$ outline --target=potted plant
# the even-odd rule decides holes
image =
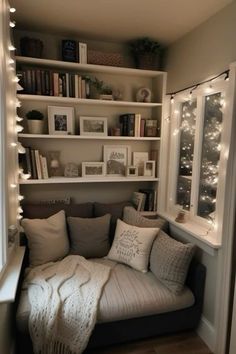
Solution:
[[[112,94],[112,89],[109,85],[105,84],[102,80],[97,79],[96,77],[94,78],[86,77],[86,81],[89,83],[90,87],[90,94],[92,98],[97,98],[97,97],[101,99],[113,99]]]
[[[44,116],[43,115],[40,111],[36,110],[32,110],[28,112],[27,111],[26,116],[27,120],[28,128],[30,134],[42,134],[43,132],[43,120]]]
[[[143,37],[145,38],[140,38],[129,42],[130,51],[133,56],[135,63],[135,64],[137,68],[146,69],[152,69],[154,70],[159,69],[161,47],[159,43],[147,37]]]

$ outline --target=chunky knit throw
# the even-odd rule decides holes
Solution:
[[[96,321],[97,309],[103,287],[109,276],[110,268],[101,264],[89,261],[80,256],[68,256],[61,261],[54,263],[49,263],[36,267],[30,271],[26,279],[29,290],[29,298],[31,306],[31,311],[29,319],[29,328],[35,354],[80,354],[85,349]]]

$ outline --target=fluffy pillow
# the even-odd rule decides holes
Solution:
[[[89,218],[69,217],[67,218],[69,230],[71,245],[70,253],[79,255],[83,256],[87,258],[100,257],[106,256],[109,250],[109,235],[110,221],[111,215],[109,214],[103,215],[105,216],[94,218]]]
[[[35,266],[43,264],[52,261],[56,261],[64,257],[68,254],[69,250],[69,243],[66,226],[65,212],[63,210],[50,217],[46,219],[23,219],[22,224],[25,233],[28,240],[29,252],[29,256],[30,266]]]
[[[123,221],[128,224],[140,227],[156,227],[162,229],[166,227],[167,225],[167,221],[159,217],[156,219],[150,219],[142,216],[137,210],[132,207],[128,206],[127,205],[124,209],[123,217]]]
[[[153,245],[150,256],[150,268],[154,275],[170,290],[175,294],[179,294],[183,289],[185,282],[189,266],[195,250],[195,246],[189,243],[185,244],[175,240],[166,234],[164,231],[160,230],[158,236],[154,242]]]
[[[111,248],[107,257],[112,260],[127,264],[128,265],[139,271],[146,272],[148,266],[151,247],[156,236],[159,230],[158,228],[141,228],[134,226],[129,225],[119,219],[118,218],[115,234],[114,240]]]

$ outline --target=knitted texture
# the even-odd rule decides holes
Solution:
[[[110,268],[101,264],[91,262],[80,256],[68,256],[61,261],[54,263],[49,263],[33,268],[25,279],[29,289],[29,299],[31,306],[31,311],[29,319],[29,328],[35,354],[78,354],[82,353],[88,342],[91,333],[96,322],[98,303],[104,286],[109,277]]]

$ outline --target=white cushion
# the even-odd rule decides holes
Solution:
[[[43,264],[52,261],[56,261],[64,257],[68,254],[69,250],[69,243],[67,234],[65,214],[64,210],[57,213],[46,219],[23,219],[22,223],[26,236],[28,240],[29,252],[29,256],[30,266],[35,266]]]
[[[108,254],[107,258],[121,263],[124,263],[139,271],[146,272],[148,267],[149,258],[151,247],[156,236],[160,228],[142,228],[130,225],[129,225],[118,219],[115,234],[114,240],[111,248]]]

